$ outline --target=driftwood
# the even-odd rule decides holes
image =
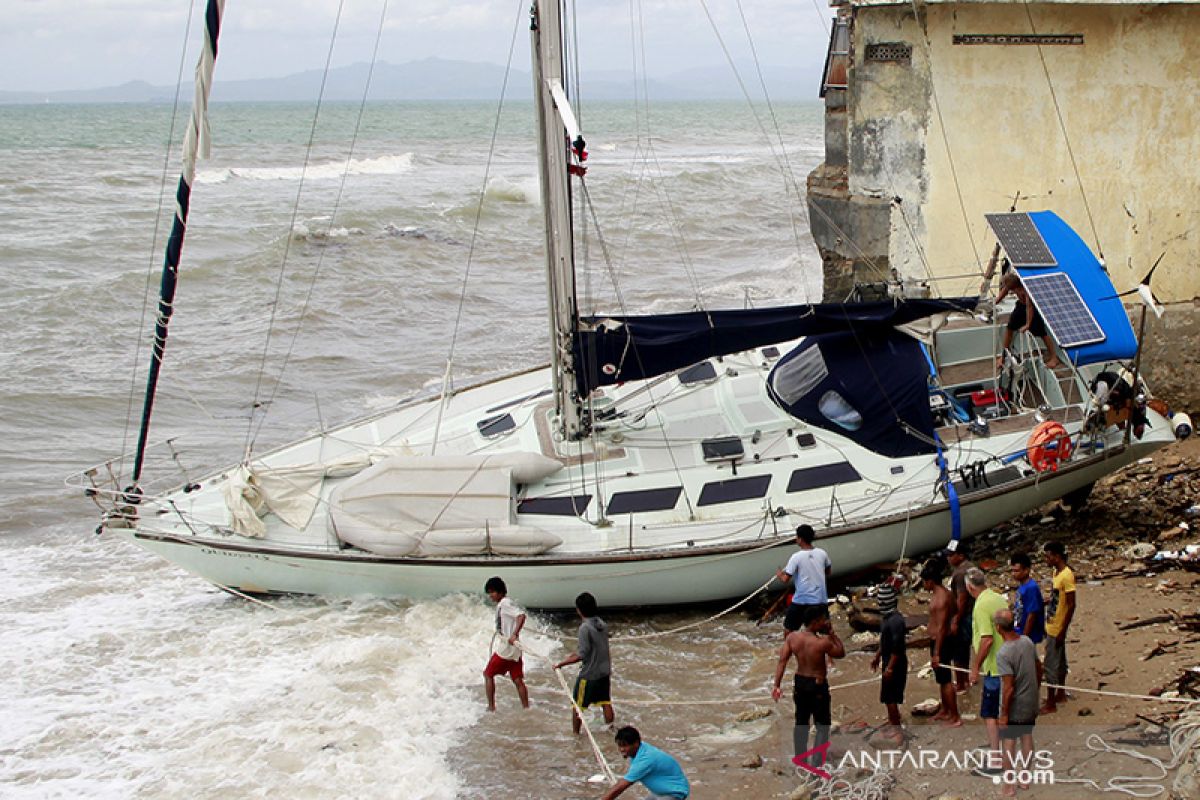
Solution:
[[[1175,616],[1171,614],[1162,614],[1151,617],[1131,622],[1118,626],[1118,630],[1124,631],[1156,624],[1175,621]]]

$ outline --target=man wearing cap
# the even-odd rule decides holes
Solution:
[[[967,543],[960,540],[952,540],[943,553],[952,568],[950,590],[954,598],[955,607],[949,630],[951,658],[952,665],[960,670],[955,673],[955,680],[959,694],[965,692],[968,686],[968,672],[971,666],[972,632],[972,618],[974,599],[968,591],[965,582],[965,574],[976,566],[968,558],[969,553]]]
[[[831,573],[832,564],[827,553],[823,549],[814,547],[815,531],[810,525],[802,524],[796,528],[796,542],[799,549],[791,557],[783,569],[777,571],[776,578],[785,584],[794,581],[793,597],[784,619],[785,636],[800,629],[804,624],[809,608],[813,607],[828,608],[826,580]]]
[[[898,594],[891,582],[885,582],[877,588],[876,599],[882,618],[878,650],[870,666],[873,671],[883,666],[880,694],[880,702],[886,705],[889,728],[888,733],[899,743],[903,742],[902,720],[899,707],[903,702],[908,666],[906,652],[907,629],[905,619],[898,609]]]

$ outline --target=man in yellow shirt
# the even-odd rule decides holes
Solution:
[[[1003,596],[988,588],[985,574],[977,568],[972,568],[966,573],[965,580],[968,591],[975,600],[972,616],[974,656],[969,681],[973,685],[983,678],[979,716],[984,719],[992,752],[987,769],[983,770],[988,775],[999,774],[1002,767],[999,720],[1002,683],[997,664],[997,655],[1003,642],[994,622],[995,613],[1009,606]]]
[[[1067,633],[1076,609],[1076,586],[1073,572],[1066,562],[1065,549],[1061,543],[1053,541],[1044,546],[1045,561],[1054,569],[1052,589],[1046,605],[1046,647],[1044,660],[1045,680],[1048,685],[1046,701],[1039,711],[1043,714],[1056,712],[1057,703],[1067,700],[1066,689],[1054,688],[1065,684],[1068,668],[1065,646]]]

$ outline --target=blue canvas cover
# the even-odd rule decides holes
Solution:
[[[703,311],[645,316],[585,317],[573,340],[577,388],[582,398],[596,387],[649,378],[695,364],[709,357],[725,355],[806,336],[832,332],[859,331],[866,335],[947,311],[972,311],[979,298],[965,298],[814,304],[758,309]]]
[[[1062,348],[1071,362],[1079,366],[1110,361],[1133,359],[1137,350],[1137,340],[1125,309],[1107,273],[1086,244],[1072,228],[1053,211],[1041,211],[1028,214],[1058,263],[1057,267],[1017,267],[1018,274],[1023,278],[1059,271],[1066,272],[1106,336],[1103,341],[1076,347]]]
[[[773,400],[789,413],[815,427],[833,431],[883,456],[898,457],[934,453],[934,423],[929,403],[928,366],[918,341],[893,329],[877,329],[870,332],[841,332],[808,337],[779,361],[768,377],[768,390]]]

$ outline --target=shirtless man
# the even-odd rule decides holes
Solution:
[[[796,661],[793,696],[796,716],[793,736],[795,754],[808,752],[809,726],[810,717],[816,726],[816,748],[828,742],[831,722],[831,705],[827,674],[827,658],[840,658],[845,656],[845,647],[834,632],[827,608],[818,606],[808,610],[804,626],[788,635],[780,651],[772,691],[772,699],[777,702],[781,696],[781,683],[789,661],[794,657]],[[809,762],[818,767],[824,761],[812,756]]]
[[[957,693],[950,668],[954,644],[950,632],[951,622],[957,609],[954,595],[942,584],[944,563],[939,557],[929,561],[920,573],[924,588],[932,594],[929,606],[928,630],[932,638],[931,649],[931,663],[940,692],[941,706],[934,719],[942,720],[945,727],[961,727],[962,723],[957,706]]]

